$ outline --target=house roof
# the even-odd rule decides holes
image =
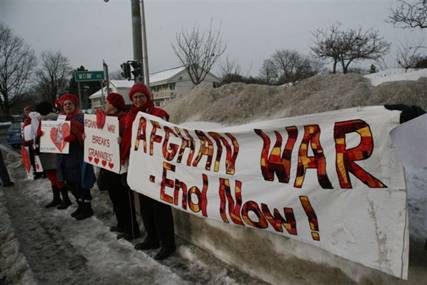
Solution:
[[[110,83],[115,86],[113,87],[120,88],[131,88],[133,86],[134,82],[135,81],[129,80],[110,80]]]
[[[182,66],[178,67],[162,71],[150,74],[150,83],[154,83],[167,80],[170,79],[179,73],[186,69],[186,67],[185,66]]]

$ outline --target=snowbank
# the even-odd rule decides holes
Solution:
[[[215,89],[207,85],[200,85],[192,90],[189,95],[177,98],[166,105],[166,110],[170,112],[172,122],[177,123],[192,121],[200,121],[215,122],[227,125],[245,123],[258,120],[270,119],[308,114],[361,106],[379,105],[397,103],[418,105],[427,110],[427,77],[420,78],[416,81],[404,81],[392,82],[373,87],[368,79],[358,74],[332,74],[330,75],[318,75],[302,81],[291,87],[233,83]]]
[[[413,81],[417,80],[422,77],[427,77],[427,69],[408,69],[408,70],[400,68],[394,69],[389,69],[375,73],[366,75],[364,77],[370,79],[372,86],[377,86],[385,82],[402,81]]]

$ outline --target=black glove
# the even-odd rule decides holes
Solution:
[[[397,110],[401,111],[400,118],[400,123],[404,123],[426,113],[421,107],[413,105],[411,106],[403,104],[388,104],[384,105],[384,107],[389,110]]]

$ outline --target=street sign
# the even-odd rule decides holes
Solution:
[[[99,81],[104,80],[104,71],[76,71],[74,74],[76,82],[77,81]]]

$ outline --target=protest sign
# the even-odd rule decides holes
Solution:
[[[97,124],[96,115],[91,115],[85,114],[84,121],[85,142],[84,145],[84,161],[90,164],[112,171],[119,174],[121,169],[120,165],[120,161],[119,132],[119,122],[117,117],[110,116],[106,116],[104,125],[101,127]]]
[[[34,178],[33,172],[33,168],[31,164],[29,148],[28,146],[21,146],[21,156],[24,168],[26,172],[27,178],[28,179],[33,180]]]
[[[69,154],[69,143],[63,140],[64,138],[70,135],[70,121],[41,121],[41,129],[43,134],[40,138],[40,152],[45,153],[56,153]]]
[[[129,161],[128,180],[131,189],[183,211],[205,218],[212,218],[225,224],[238,225],[268,231],[314,245],[337,255],[406,280],[408,265],[408,242],[406,196],[403,168],[396,160],[389,134],[390,130],[399,124],[399,112],[389,111],[380,106],[350,109],[277,120],[251,123],[246,125],[210,130],[184,128],[140,112],[133,123],[131,152]]]

